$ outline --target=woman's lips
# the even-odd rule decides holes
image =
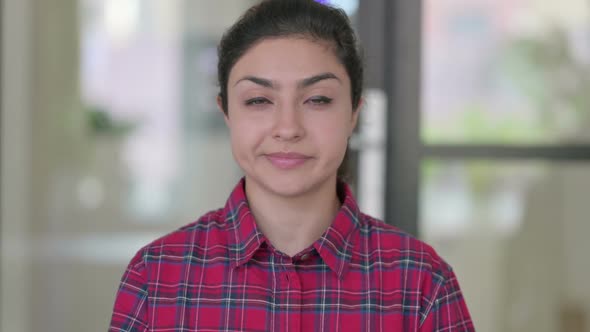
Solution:
[[[294,153],[272,153],[265,155],[268,160],[276,167],[282,169],[291,169],[296,168],[300,166],[312,157],[302,154]]]

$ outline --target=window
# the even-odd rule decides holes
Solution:
[[[366,49],[369,86],[385,92],[387,103],[387,167],[385,204],[387,221],[419,236],[431,244],[455,267],[478,331],[583,331],[590,326],[590,296],[583,282],[590,276],[590,267],[582,253],[590,252],[587,244],[590,186],[590,101],[588,92],[590,87],[590,2],[579,0],[553,3],[539,0],[510,1],[462,0],[386,1],[361,1],[359,20],[361,37]]]

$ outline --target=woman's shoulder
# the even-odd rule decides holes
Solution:
[[[430,271],[436,271],[444,274],[452,269],[449,265],[438,253],[434,248],[425,242],[397,227],[381,220],[365,214],[361,214],[361,230],[360,235],[361,239],[361,243],[366,243],[366,248],[369,252],[366,253],[380,260],[400,262],[406,262],[406,264],[416,264]]]
[[[184,256],[189,252],[194,254],[206,250],[211,247],[218,246],[224,247],[227,237],[225,230],[226,218],[223,208],[221,208],[206,213],[196,220],[156,239],[142,247],[133,258],[131,263],[151,260],[155,257],[164,257],[171,258]]]

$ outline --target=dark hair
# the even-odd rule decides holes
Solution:
[[[220,89],[219,96],[224,113],[228,115],[228,99],[227,88],[230,71],[238,60],[254,45],[264,39],[291,36],[305,38],[329,43],[340,62],[345,68],[349,77],[351,85],[351,100],[353,112],[357,110],[360,103],[363,87],[363,66],[356,36],[347,16],[343,10],[324,5],[312,0],[265,0],[247,10],[241,18],[225,32],[218,47],[218,82]],[[347,157],[348,147],[344,159],[338,171],[338,177],[347,178]]]

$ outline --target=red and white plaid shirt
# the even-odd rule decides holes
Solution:
[[[424,331],[475,331],[454,273],[432,248],[395,228],[361,213],[348,187],[342,184],[343,204],[331,226],[315,244],[292,258],[274,249],[257,227],[248,205],[242,180],[231,194],[224,208],[208,213],[198,220],[144,247],[133,258],[123,276],[117,296],[109,331]]]

